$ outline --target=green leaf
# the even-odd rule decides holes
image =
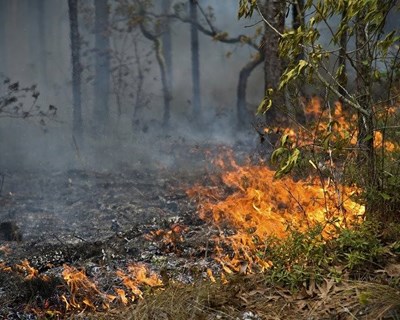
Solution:
[[[383,192],[379,192],[379,195],[385,200],[391,200],[392,197],[389,195]]]
[[[279,178],[289,173],[297,163],[298,159],[300,155],[300,150],[296,148],[296,149],[293,150],[292,154],[290,154],[286,161],[276,172],[274,176],[276,177],[274,178]]]
[[[272,100],[266,97],[265,97],[258,106],[257,111],[258,114],[265,113],[272,107]]]
[[[322,143],[324,150],[328,150],[329,146],[329,143],[333,134],[332,132],[331,132],[327,134],[324,138]]]
[[[368,135],[361,141],[366,142],[370,141],[373,137],[372,135]]]
[[[290,151],[286,148],[281,147],[277,149],[272,153],[271,157],[271,161],[272,163],[276,163],[278,162],[278,158],[282,155]]]

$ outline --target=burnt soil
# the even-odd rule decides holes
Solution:
[[[56,310],[61,308],[59,299],[62,267],[66,264],[85,270],[86,274],[111,287],[117,279],[106,279],[108,271],[126,267],[128,264],[138,262],[147,264],[152,269],[185,282],[191,282],[195,276],[215,264],[206,252],[211,246],[208,239],[212,231],[197,217],[195,206],[185,194],[186,187],[196,182],[204,173],[162,169],[154,170],[126,170],[122,172],[100,172],[76,170],[54,173],[9,172],[5,174],[0,200],[0,262],[11,268],[25,260],[41,274],[52,277],[50,283],[33,283],[11,272],[0,271],[0,318],[11,319],[26,319],[35,318],[32,308],[40,309],[54,304]],[[163,236],[168,232],[168,240]]]

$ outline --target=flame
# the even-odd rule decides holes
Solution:
[[[332,109],[322,109],[321,99],[317,97],[313,97],[305,108],[305,112],[310,128],[306,128],[301,126],[295,129],[289,127],[285,128],[276,127],[270,128],[264,128],[263,132],[268,136],[272,136],[277,134],[282,136],[287,135],[293,147],[307,147],[323,143],[324,138],[329,137],[330,141],[335,142],[339,140],[344,140],[351,146],[357,145],[357,134],[358,136],[357,125],[358,122],[356,114],[351,114],[343,110],[343,106],[339,101],[335,102]],[[400,149],[397,142],[385,140],[381,131],[374,131],[374,144],[375,148],[383,148],[389,153]],[[389,116],[393,117],[399,108],[392,106],[381,108],[375,112],[377,119],[382,119]]]
[[[188,231],[188,227],[178,223],[174,223],[167,229],[161,229],[153,231],[146,235],[145,234],[145,239],[151,241],[160,241],[167,247],[174,249],[176,249],[177,244],[181,243],[185,240],[183,234]]]
[[[188,190],[188,195],[198,200],[198,211],[201,218],[218,226],[221,234],[213,239],[216,244],[215,255],[225,273],[245,273],[270,268],[271,262],[260,259],[258,253],[264,251],[267,237],[285,238],[290,230],[304,232],[317,225],[322,225],[322,235],[326,238],[335,236],[337,228],[349,227],[352,223],[361,221],[365,212],[365,207],[354,200],[361,193],[361,189],[355,186],[345,186],[322,176],[295,181],[287,176],[279,180],[274,178],[275,172],[264,165],[253,165],[249,163],[242,165],[236,163],[232,150],[224,151],[213,160],[213,164],[223,170],[221,175],[211,176],[211,186],[198,185]],[[342,109],[342,105],[337,101],[334,110],[321,111],[321,100],[315,97],[306,108],[309,116],[316,119],[313,130],[301,129],[295,132],[292,128],[267,128],[263,131],[267,134],[287,134],[289,147],[311,146],[317,143],[324,143],[321,137],[328,137],[333,142],[344,139],[350,144],[355,144],[357,135],[354,131],[356,116],[348,116]],[[316,164],[311,161],[312,166],[316,169],[326,164]],[[375,143],[381,143],[378,132]],[[336,168],[332,160],[328,163],[332,168]],[[230,233],[225,231],[234,229]],[[385,147],[390,150],[387,143]]]
[[[188,195],[199,199],[199,213],[201,218],[215,224],[222,230],[227,226],[236,230],[234,235],[225,235],[222,231],[219,237],[214,239],[218,244],[216,251],[216,258],[226,273],[236,272],[245,273],[252,270],[256,266],[262,269],[268,268],[271,263],[259,259],[256,253],[263,249],[263,243],[267,236],[286,237],[288,228],[305,231],[310,227],[320,224],[324,224],[324,234],[329,237],[334,231],[336,227],[346,227],[349,223],[360,219],[364,213],[364,206],[357,203],[349,198],[360,190],[354,187],[336,186],[312,179],[297,182],[289,178],[278,180],[274,179],[274,172],[265,166],[249,165],[238,166],[235,162],[233,168],[224,172],[221,177],[222,183],[221,188],[198,186],[188,190]],[[228,242],[233,249],[233,255],[222,248]],[[234,190],[232,194],[226,195],[225,189]],[[229,164],[233,163],[231,158]]]
[[[79,270],[72,266],[64,265],[62,275],[69,289],[70,293],[69,299],[64,295],[61,297],[65,304],[67,311],[73,309],[81,310],[90,309],[94,311],[101,309],[109,309],[109,302],[111,302],[117,297],[110,295],[106,295],[97,288],[96,284],[87,277],[84,271]]]
[[[126,305],[128,304],[128,300],[126,296],[126,294],[124,290],[119,288],[116,288],[115,290],[118,296],[118,297],[123,304]]]
[[[216,280],[211,269],[209,268],[207,268],[207,275],[209,278],[211,282],[216,283]]]
[[[286,236],[289,229],[304,231],[318,224],[323,226],[323,237],[333,237],[337,228],[348,227],[352,223],[363,218],[365,207],[354,200],[361,190],[355,186],[343,186],[327,177],[313,178],[297,181],[287,177],[280,180],[274,180],[274,171],[262,165],[239,165],[235,162],[232,151],[225,151],[213,160],[213,164],[222,169],[223,173],[219,176],[211,176],[212,186],[196,186],[188,190],[188,195],[197,199],[200,217],[217,225],[221,231],[219,236],[214,239],[216,244],[215,257],[220,263],[225,273],[239,272],[246,273],[258,268],[264,269],[270,267],[270,262],[259,259],[256,252],[263,252],[265,239],[270,236],[282,238]],[[330,157],[326,163],[315,163],[310,160],[310,164],[318,171],[326,167],[333,171],[337,170],[337,165],[332,158],[332,149],[337,141],[342,145],[354,146],[357,142],[357,116],[344,111],[341,103],[336,102],[333,107],[322,110],[321,98],[313,97],[305,107],[306,118],[310,128],[301,127],[297,129],[276,127],[262,129],[264,134],[271,137],[272,144],[278,135],[285,136],[284,146],[289,148],[314,148],[319,145]],[[388,153],[400,149],[396,142],[386,140],[381,131],[375,131],[374,136],[374,144],[376,148],[384,148]],[[376,116],[381,119],[386,115],[393,115],[396,111],[395,107],[385,107],[381,110],[376,110]],[[226,226],[235,230],[234,234],[225,234]]]
[[[24,274],[25,274],[25,280],[31,280],[37,277],[39,273],[38,270],[30,266],[30,264],[28,260],[25,260],[20,263],[22,264],[17,264],[16,266],[17,270]]]
[[[144,265],[140,264],[133,264],[128,267],[128,274],[119,269],[116,273],[118,277],[122,280],[125,287],[129,289],[132,295],[131,301],[133,301],[137,298],[143,298],[143,293],[140,288],[141,285],[146,285],[152,287],[157,287],[162,286],[162,282],[157,274],[149,271]],[[119,296],[121,301],[125,301],[126,297],[125,292],[119,291]]]

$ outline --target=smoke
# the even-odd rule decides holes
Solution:
[[[84,140],[81,144],[74,141],[72,133],[72,102],[70,40],[67,2],[47,0],[34,1],[20,0],[3,0],[0,5],[4,19],[0,49],[4,57],[1,68],[7,76],[26,85],[37,84],[40,95],[37,103],[42,106],[54,105],[58,108],[56,121],[47,122],[45,130],[34,121],[0,119],[0,162],[1,170],[16,169],[44,169],[60,170],[77,167],[119,168],[121,161],[134,165],[153,164],[173,165],[177,157],[166,153],[166,145],[173,145],[183,141],[187,144],[218,143],[234,144],[238,138],[236,108],[236,88],[240,69],[256,51],[243,44],[222,44],[200,33],[200,51],[202,118],[203,125],[195,127],[192,112],[192,95],[190,48],[190,25],[179,21],[172,21],[172,59],[173,73],[170,129],[166,130],[161,123],[163,111],[162,89],[159,69],[155,60],[153,44],[134,30],[129,33],[114,30],[110,32],[114,72],[118,66],[126,64],[123,80],[119,82],[116,73],[112,76],[109,107],[111,116],[110,127],[106,136],[101,138],[94,128],[93,115],[95,111],[93,92],[94,58],[93,5],[86,3],[81,4],[79,19],[82,42],[82,80]],[[238,21],[236,16],[237,4],[233,1],[208,0],[200,2],[205,13],[214,12],[212,22],[217,29],[230,35],[253,34],[255,28],[243,28],[255,21]],[[262,95],[263,80],[261,69],[251,77],[248,92],[249,112],[253,112]],[[144,75],[140,109],[137,122],[132,125],[132,117],[134,112],[138,77],[137,61],[133,45],[136,45]],[[113,22],[122,16],[114,11],[116,3],[112,3],[110,15]],[[200,22],[207,27],[204,17],[199,13]],[[126,23],[122,21],[112,26],[125,27]],[[119,65],[115,57],[126,59]],[[159,9],[155,0],[155,12]]]

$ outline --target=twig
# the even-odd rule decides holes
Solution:
[[[259,7],[258,1],[256,1],[256,4],[257,10],[265,23],[267,24],[270,29],[271,29],[276,33],[282,38],[283,36],[283,34],[278,31],[264,16],[261,11]]]
[[[66,244],[54,233],[52,234],[55,239],[59,242],[60,242],[60,244],[64,246]]]
[[[84,242],[87,242],[87,240],[78,235],[74,234],[73,233],[73,237],[74,237]]]
[[[75,148],[78,159],[81,160],[80,152],[78,146],[77,142],[74,135],[72,137],[74,146]]]

